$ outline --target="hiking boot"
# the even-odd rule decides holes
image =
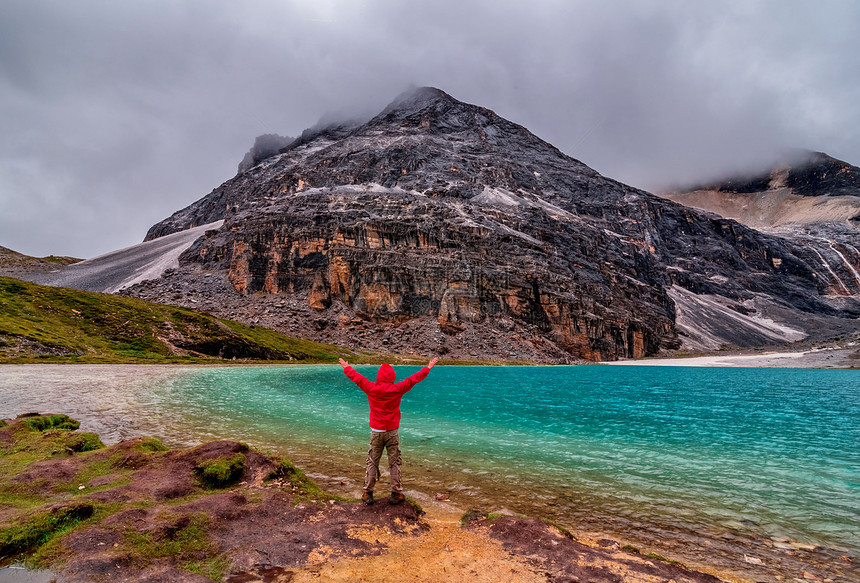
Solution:
[[[399,492],[392,492],[389,500],[389,504],[393,505],[397,505],[403,503],[406,499],[404,494]]]
[[[362,501],[367,505],[373,505],[374,503],[373,493],[371,492],[364,492],[362,496]]]

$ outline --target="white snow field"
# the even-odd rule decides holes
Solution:
[[[179,266],[179,256],[207,231],[219,228],[224,221],[219,221],[174,233],[77,263],[58,271],[33,277],[37,283],[97,292],[113,293],[144,280],[158,278],[165,270]]]

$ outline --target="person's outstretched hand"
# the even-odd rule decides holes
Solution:
[[[428,367],[428,369],[432,369],[436,364],[438,362],[438,358],[434,358],[429,362]]]
[[[343,367],[345,368],[350,365],[349,364],[347,361],[342,358],[339,358],[339,364]]]

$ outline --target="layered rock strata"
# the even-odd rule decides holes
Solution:
[[[212,193],[151,228],[147,240],[221,219],[225,224],[194,243],[181,257],[179,273],[172,273],[169,292],[164,281],[135,286],[129,292],[155,300],[171,293],[193,298],[203,275],[225,276],[231,286],[212,307],[257,320],[283,330],[288,320],[310,337],[369,347],[451,354],[459,357],[609,360],[647,356],[681,346],[673,287],[695,294],[718,297],[750,322],[792,313],[791,333],[777,340],[787,341],[808,335],[796,314],[812,314],[843,325],[860,313],[857,301],[835,302],[826,296],[828,289],[802,249],[778,237],[766,235],[733,221],[676,204],[604,177],[492,111],[457,101],[438,89],[422,88],[403,95],[366,124],[310,129],[284,149],[215,189]],[[740,323],[725,343],[759,345],[762,339]],[[296,308],[279,312],[277,297],[287,298]],[[379,343],[400,333],[409,343]],[[361,330],[372,332],[359,341]]]

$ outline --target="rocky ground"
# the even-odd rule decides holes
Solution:
[[[384,499],[371,506],[324,492],[289,463],[264,455],[236,442],[212,442],[191,449],[168,451],[155,439],[137,438],[104,448],[95,434],[76,433],[76,422],[64,416],[32,416],[9,420],[0,430],[0,550],[4,562],[27,555],[31,564],[53,568],[58,582],[121,580],[186,582],[220,580],[232,583],[306,581],[474,581],[717,582],[720,575],[695,571],[652,553],[647,555],[607,538],[583,542],[560,528],[536,519],[472,511],[464,515],[446,503],[429,504],[426,512],[412,502],[392,507]],[[820,575],[798,572],[796,576],[816,581]],[[837,571],[828,580],[849,581]],[[722,575],[727,580],[746,580]]]
[[[531,326],[519,320],[499,318],[482,322],[463,322],[456,331],[440,326],[437,318],[430,315],[401,321],[379,322],[360,317],[351,308],[336,301],[322,314],[310,307],[306,293],[284,294],[257,293],[251,301],[232,287],[223,272],[198,269],[188,265],[182,272],[168,270],[158,279],[144,281],[121,291],[121,295],[184,306],[222,317],[272,329],[285,334],[358,350],[426,357],[436,356],[456,360],[485,360],[561,364],[581,362],[546,338],[537,326]]]

